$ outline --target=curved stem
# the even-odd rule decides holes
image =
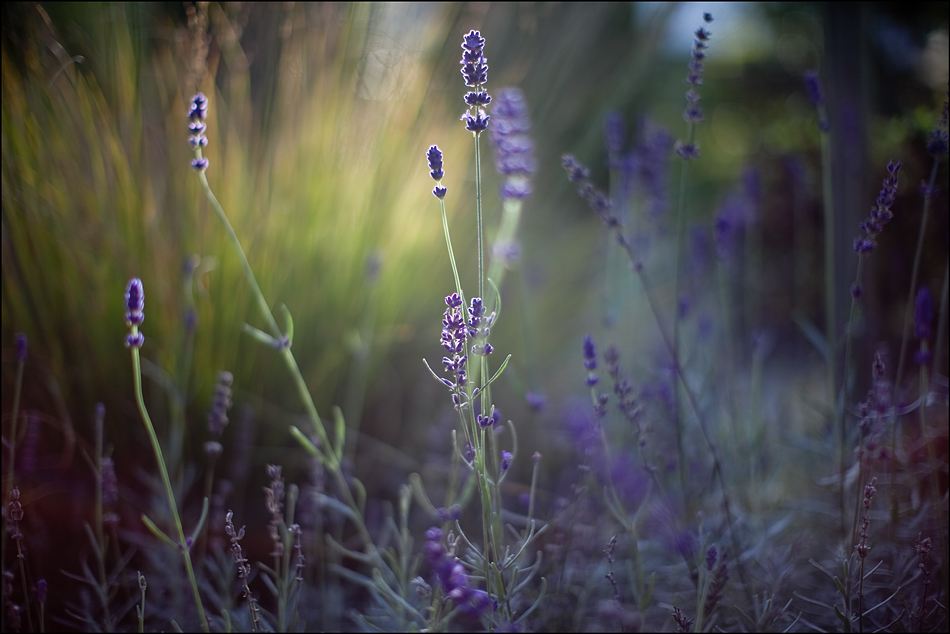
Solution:
[[[209,623],[202,604],[193,567],[190,556],[190,547],[187,543],[170,480],[159,441],[145,406],[142,390],[140,359],[138,348],[132,346],[132,355],[136,400],[157,461],[162,478],[170,511],[174,522],[178,538],[178,545],[183,558],[198,613],[204,632],[210,632]],[[133,334],[137,328],[133,326]]]

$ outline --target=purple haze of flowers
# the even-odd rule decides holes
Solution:
[[[467,123],[465,128],[476,135],[485,130],[491,117],[487,116],[482,108],[492,102],[491,98],[482,86],[487,82],[488,61],[484,54],[485,39],[481,37],[480,32],[472,30],[464,36],[462,45],[463,53],[460,63],[462,67],[460,71],[465,81],[465,85],[476,90],[467,93],[464,98],[465,103],[471,108],[475,109],[474,115],[471,111],[465,112],[460,119]]]
[[[495,122],[490,137],[495,149],[495,164],[498,172],[507,178],[499,193],[503,200],[522,199],[530,195],[532,190],[529,178],[537,171],[537,164],[533,155],[534,145],[527,133],[531,127],[526,103],[522,91],[517,88],[506,88],[499,93],[493,110]]]
[[[655,220],[668,208],[668,172],[670,151],[674,145],[673,137],[663,128],[651,120],[644,117],[639,126],[639,140],[628,162],[638,185],[649,201],[647,209],[648,217]]]
[[[483,591],[470,588],[464,566],[455,560],[454,555],[449,552],[442,542],[443,535],[442,530],[435,526],[425,532],[426,541],[423,547],[424,557],[435,575],[437,583],[442,586],[446,598],[451,600],[461,609],[472,617],[478,617],[490,606],[490,597]]]
[[[898,173],[902,164],[899,160],[897,163],[889,162],[887,168],[888,176],[884,179],[875,204],[871,209],[869,217],[860,224],[860,228],[864,233],[864,237],[854,238],[854,251],[859,254],[867,254],[872,252],[877,245],[876,238],[882,230],[884,225],[893,218],[892,206],[896,197],[898,182]]]

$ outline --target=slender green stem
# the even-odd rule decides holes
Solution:
[[[484,300],[484,249],[482,203],[481,169],[480,152],[480,134],[475,133],[475,171],[476,205],[477,239],[478,261],[478,296]]]
[[[452,269],[457,293],[462,300],[464,305],[464,296],[462,290],[456,261],[452,245],[445,206],[444,198],[440,198],[441,213],[447,248]]]
[[[139,348],[132,346],[132,361],[137,404],[151,442],[165,488],[168,503],[178,537],[178,544],[186,569],[199,617],[204,631],[210,632],[209,623],[202,604],[190,555],[190,547],[187,543],[161,447],[148,413],[143,399]],[[133,334],[137,328],[133,326]]]
[[[282,334],[262,293],[239,240],[223,209],[211,189],[205,173],[201,171],[199,178],[205,193],[226,230],[235,248],[249,283],[250,283],[262,314],[267,322],[272,334],[275,338],[280,339]]]
[[[685,239],[686,215],[685,204],[688,176],[689,160],[683,158],[677,209],[676,245],[674,259],[674,299],[672,353],[674,357],[674,364],[679,368],[681,363],[681,339],[680,316],[678,308],[681,291],[681,262],[683,255]],[[685,452],[683,440],[683,430],[682,409],[679,389],[674,389],[676,408],[675,416],[678,459],[678,471],[682,490],[687,492],[686,483]],[[695,126],[691,120],[687,125],[687,145],[694,144]]]

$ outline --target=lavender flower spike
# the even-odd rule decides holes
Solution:
[[[515,88],[507,88],[500,92],[494,109],[495,123],[492,129],[491,137],[495,150],[495,163],[497,171],[507,178],[500,191],[500,195],[503,200],[522,199],[531,194],[530,176],[537,171],[537,163],[533,155],[534,144],[528,134],[531,126],[522,90]]]
[[[189,144],[192,149],[196,151],[196,158],[192,160],[191,164],[194,169],[199,172],[204,172],[207,168],[209,163],[207,159],[202,156],[200,150],[208,144],[208,140],[205,134],[207,126],[204,121],[207,117],[207,107],[208,103],[207,99],[200,91],[192,99],[188,115],[189,120],[189,130],[191,134],[189,138]]]
[[[432,145],[427,152],[427,159],[430,172],[430,177],[434,179],[437,184],[432,191],[433,195],[440,199],[444,198],[448,189],[440,185],[441,181],[444,176],[443,163],[443,154],[436,145]]]
[[[464,96],[464,102],[471,108],[462,115],[461,120],[466,121],[466,129],[472,132],[476,135],[487,129],[490,118],[482,108],[490,104],[492,99],[483,86],[487,81],[488,61],[484,54],[485,39],[481,37],[480,32],[472,30],[464,36],[462,45],[463,53],[460,63],[462,67],[460,71],[465,81],[465,85],[475,89]]]
[[[127,347],[141,348],[144,342],[144,335],[138,331],[138,326],[144,322],[144,288],[139,278],[132,278],[127,285],[125,296],[125,306],[127,311],[125,316],[127,325],[130,327],[131,331],[126,340]]]

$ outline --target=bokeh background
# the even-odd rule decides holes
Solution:
[[[637,219],[644,262],[667,309],[685,301],[698,350],[705,338],[731,337],[736,360],[750,359],[753,341],[765,341],[778,389],[821,384],[821,360],[805,333],[824,324],[819,136],[801,77],[806,69],[819,69],[827,90],[834,138],[838,295],[846,300],[857,260],[848,246],[876,196],[889,159],[905,161],[894,217],[865,271],[865,304],[857,354],[867,361],[878,343],[897,349],[921,206],[916,190],[931,165],[923,144],[938,115],[947,90],[948,14],[947,4],[656,3],[332,4],[5,3],[2,10],[2,364],[4,435],[8,429],[15,372],[14,333],[24,332],[30,341],[22,405],[36,421],[31,500],[49,516],[35,523],[37,541],[72,543],[48,531],[53,519],[80,528],[94,484],[80,456],[90,443],[96,402],[106,405],[106,436],[130,500],[151,457],[134,401],[121,298],[129,277],[142,277],[146,291],[145,395],[160,435],[170,438],[176,415],[187,422],[177,438],[182,476],[200,461],[216,373],[233,372],[235,409],[224,443],[250,442],[248,451],[224,453],[224,465],[256,501],[267,463],[283,463],[289,480],[306,470],[303,455],[286,431],[304,412],[278,357],[242,332],[242,324],[263,326],[238,262],[189,165],[186,115],[189,98],[199,88],[210,98],[208,178],[237,232],[268,301],[288,307],[295,325],[294,352],[322,415],[339,405],[351,430],[353,466],[376,499],[391,499],[405,476],[447,459],[447,434],[455,417],[448,396],[421,363],[438,364],[443,297],[454,289],[438,210],[424,156],[433,143],[445,152],[448,214],[464,287],[476,285],[473,142],[461,123],[463,86],[458,70],[460,37],[475,28],[486,38],[490,90],[520,86],[530,109],[539,168],[521,220],[520,255],[503,280],[503,314],[492,335],[495,349],[513,358],[495,393],[496,405],[517,425],[522,458],[511,481],[526,483],[533,451],[544,453],[551,475],[540,486],[553,490],[560,457],[571,455],[566,422],[586,400],[580,344],[585,334],[618,346],[638,381],[652,380],[664,362],[655,324],[635,282],[597,219],[564,176],[560,156],[568,151],[591,168],[594,183],[610,188],[603,127],[609,114],[621,117],[628,151],[649,128],[682,138],[686,64],[704,10],[715,16],[702,98],[707,120],[697,130],[703,157],[691,168],[688,198],[690,282],[682,299],[673,297],[671,257],[679,163],[670,152],[656,167],[670,195],[664,211]],[[926,238],[921,280],[938,296],[947,255],[947,196],[940,190]],[[708,290],[716,280],[716,220],[726,218],[740,229],[727,267],[732,319],[723,324]],[[484,145],[486,230],[490,241],[502,212],[488,144]],[[544,408],[530,407],[528,393],[545,396]],[[946,184],[946,161],[936,182]]]

